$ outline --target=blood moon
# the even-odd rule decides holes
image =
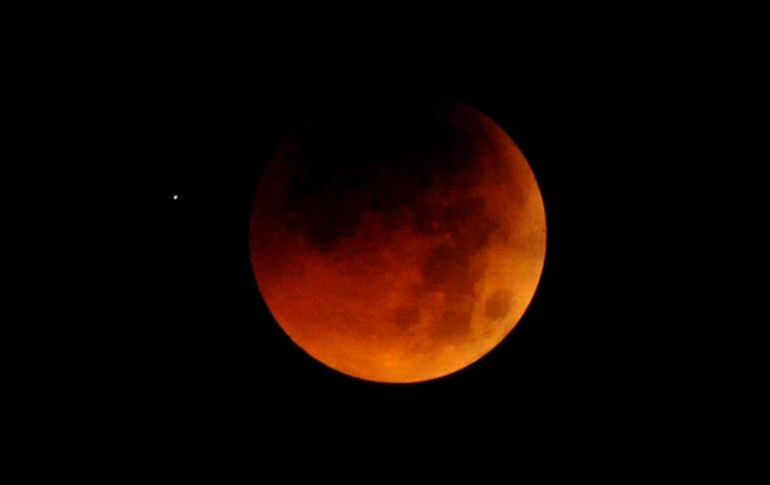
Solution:
[[[537,287],[545,257],[546,227],[544,206],[534,174],[519,148],[493,120],[465,103],[443,102],[387,102],[363,105],[339,103],[318,114],[283,142],[261,176],[254,199],[250,229],[251,259],[259,290],[275,319],[292,340],[317,360],[345,374],[372,381],[399,383],[423,381],[450,374],[473,363],[500,343],[522,317]]]

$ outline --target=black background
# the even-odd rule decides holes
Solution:
[[[165,463],[189,471],[223,462],[230,470],[283,458],[298,464],[354,462],[377,467],[416,464],[443,468],[483,462],[511,467],[534,462],[545,472],[580,469],[641,472],[679,465],[696,466],[723,447],[735,415],[725,410],[733,379],[724,363],[734,353],[719,306],[709,303],[731,290],[716,286],[722,263],[707,259],[724,235],[714,230],[705,243],[701,229],[727,217],[711,199],[702,166],[713,147],[703,148],[718,101],[703,102],[701,61],[711,54],[663,14],[571,8],[451,8],[399,11],[289,7],[280,12],[260,8],[238,9],[186,6],[65,12],[79,21],[62,25],[63,42],[55,47],[59,122],[66,126],[65,144],[91,163],[86,171],[96,180],[98,234],[91,246],[100,258],[95,321],[75,327],[80,370],[66,391],[93,424],[92,441],[105,444],[99,459],[128,468]],[[257,291],[248,256],[248,223],[251,200],[261,170],[282,137],[329,100],[352,97],[363,103],[384,96],[444,96],[468,102],[497,121],[522,147],[542,188],[548,223],[547,257],[541,283],[527,314],[504,342],[477,363],[445,378],[416,385],[382,385],[349,378],[319,364],[294,345],[277,326]]]

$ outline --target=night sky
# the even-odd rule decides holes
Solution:
[[[104,196],[104,270],[113,281],[99,291],[100,322],[83,331],[85,373],[73,395],[100,396],[90,412],[103,426],[96,434],[121,451],[103,454],[106,463],[173,463],[181,467],[220,460],[233,466],[281,458],[324,463],[329,468],[347,459],[382,469],[390,464],[502,463],[512,471],[520,464],[542,463],[545,469],[605,469],[606,462],[627,470],[647,471],[694,461],[728,425],[714,413],[728,379],[715,356],[729,351],[715,344],[713,324],[694,314],[693,305],[706,297],[703,262],[707,253],[682,226],[706,227],[711,208],[693,202],[706,192],[692,167],[700,158],[688,142],[697,130],[683,120],[699,117],[680,58],[636,12],[598,12],[582,8],[410,12],[309,12],[227,11],[185,6],[178,9],[114,12],[92,30],[70,32],[75,41],[61,48],[60,73],[85,99],[73,94],[61,102],[88,120]],[[454,375],[418,385],[383,385],[350,378],[321,365],[292,343],[276,324],[258,293],[249,259],[249,217],[259,174],[284,137],[320,108],[340,100],[360,106],[405,97],[444,97],[468,103],[493,118],[519,145],[532,166],[544,197],[548,228],[547,254],[540,286],[528,310],[514,331],[490,354]]]

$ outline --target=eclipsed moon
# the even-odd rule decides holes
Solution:
[[[422,381],[448,375],[476,361],[498,345],[521,319],[535,292],[544,264],[546,237],[545,212],[541,194],[531,168],[517,145],[493,120],[468,105],[454,102],[400,102],[361,106],[338,104],[319,114],[285,141],[265,168],[255,195],[250,228],[251,258],[258,287],[273,316],[290,338],[315,359],[345,374],[372,381],[398,383]]]

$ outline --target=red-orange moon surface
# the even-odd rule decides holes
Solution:
[[[251,257],[258,288],[276,321],[293,341],[318,361],[346,374],[371,381],[398,383],[423,381],[441,377],[468,366],[496,347],[521,319],[536,290],[544,263],[546,242],[546,220],[542,197],[529,163],[513,140],[490,118],[464,103],[446,102],[399,102],[362,106],[340,103],[317,115],[294,134],[286,138],[263,172],[254,197],[250,231]]]

